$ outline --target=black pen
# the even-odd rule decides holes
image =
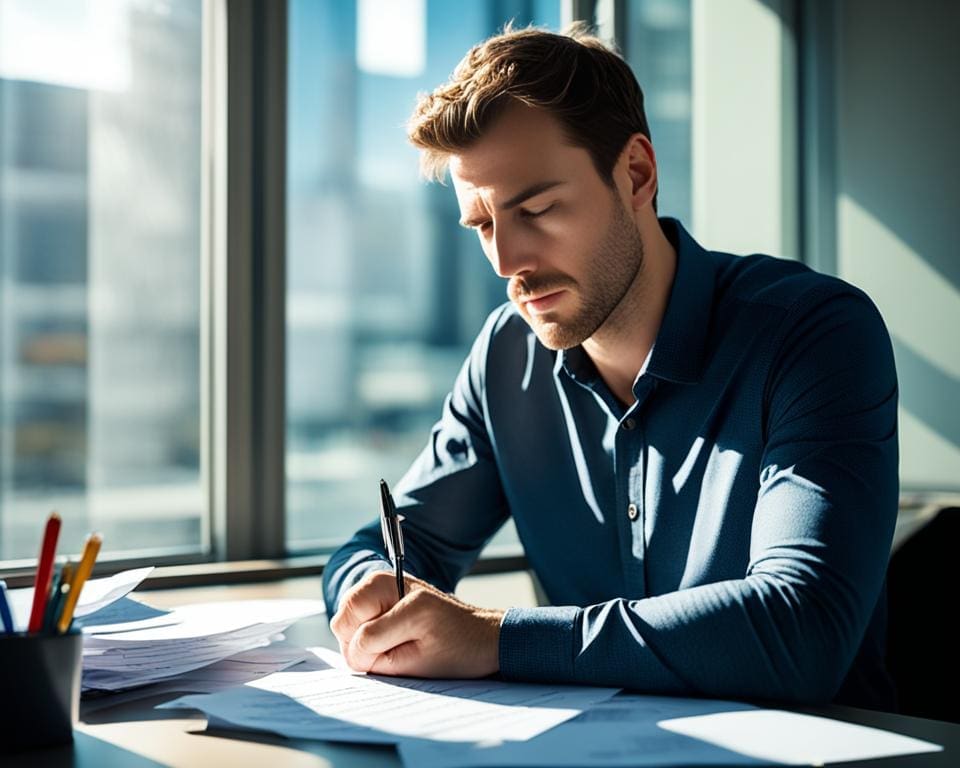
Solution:
[[[403,572],[403,564],[404,556],[403,539],[400,524],[404,518],[397,513],[395,505],[386,481],[381,478],[380,484],[381,518],[382,534],[387,552],[395,571],[399,599],[403,598],[405,594]]]

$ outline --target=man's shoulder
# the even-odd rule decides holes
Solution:
[[[837,277],[820,273],[797,261],[760,254],[737,256],[721,253],[712,253],[719,263],[717,274],[717,297],[725,303],[752,304],[778,310],[778,314],[804,314],[824,304],[848,303],[852,306],[860,305],[875,309],[870,299],[861,289]],[[843,298],[853,300],[844,303]]]

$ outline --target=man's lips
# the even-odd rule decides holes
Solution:
[[[523,303],[532,314],[540,314],[550,310],[560,301],[562,296],[566,291],[562,289],[550,293],[544,294],[538,297],[522,299]]]

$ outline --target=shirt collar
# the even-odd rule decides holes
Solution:
[[[704,350],[715,289],[715,273],[713,260],[676,219],[664,217],[659,219],[664,234],[675,250],[677,258],[675,275],[668,302],[655,342],[646,364],[646,373],[657,378],[679,383],[695,383],[699,380],[703,364]],[[586,383],[593,381],[597,376],[596,370],[581,346],[559,352],[555,372],[563,368],[572,379]]]
[[[705,346],[713,304],[716,277],[714,263],[707,251],[700,246],[677,220],[672,218],[660,218],[660,223],[665,236],[674,247],[677,258],[675,275],[668,302],[646,371],[655,377],[679,383],[696,383],[700,378],[704,360]]]

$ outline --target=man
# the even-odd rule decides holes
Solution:
[[[621,686],[648,692],[820,702],[832,700],[875,708],[895,708],[894,690],[884,669],[885,570],[897,512],[897,383],[889,337],[875,308],[862,291],[793,262],[704,251],[676,221],[656,216],[657,167],[638,84],[622,59],[578,28],[566,36],[530,30],[504,32],[471,50],[446,85],[421,99],[410,125],[410,138],[423,152],[423,169],[438,179],[449,167],[464,225],[475,230],[511,301],[490,315],[460,373],[426,448],[395,490],[405,529],[407,595],[400,601],[375,521],[334,554],[324,574],[325,597],[342,653],[354,669],[393,675],[471,677],[499,673],[507,679]],[[510,515],[552,606],[498,611],[469,606],[450,594],[490,537]]]

